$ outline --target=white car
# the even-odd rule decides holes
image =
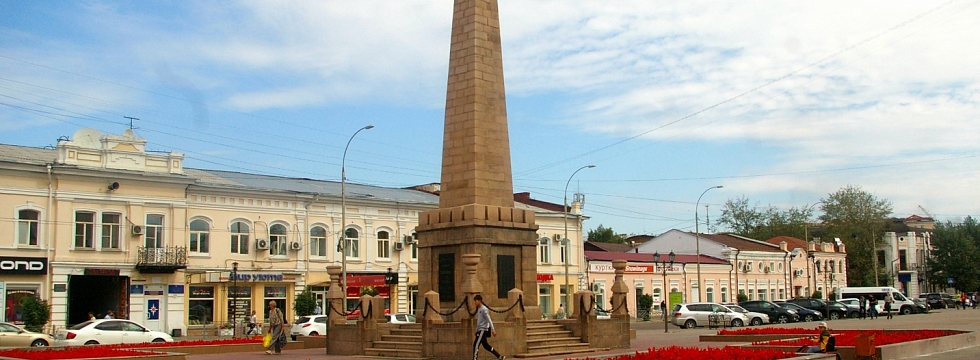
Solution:
[[[139,343],[154,342],[173,342],[173,337],[163,332],[149,330],[139,324],[129,320],[119,319],[99,319],[84,322],[73,326],[65,330],[58,330],[55,335],[55,346],[72,346],[85,345]]]
[[[595,308],[597,309],[593,310],[595,311],[597,319],[611,319],[611,317],[610,313],[602,309]]]
[[[767,314],[749,311],[736,304],[732,303],[721,303],[730,309],[734,311],[739,312],[745,315],[749,320],[749,325],[756,326],[769,323],[770,319]]]
[[[50,346],[55,340],[49,335],[28,331],[18,327],[13,324],[4,322],[0,324],[0,348],[11,347],[43,347]]]
[[[296,320],[292,326],[290,333],[291,337],[295,342],[298,336],[317,336],[321,334],[326,335],[326,327],[328,320],[328,315],[312,315],[310,316],[303,316]]]
[[[699,326],[708,326],[712,316],[723,316],[719,319],[725,321],[725,326],[740,327],[745,325],[749,320],[745,314],[734,311],[722,305],[715,303],[693,303],[689,304],[676,304],[672,310],[673,316],[673,324],[680,327],[685,328],[692,329]]]
[[[389,323],[400,324],[416,323],[417,319],[415,315],[411,314],[403,313],[394,313],[396,314],[384,315]]]

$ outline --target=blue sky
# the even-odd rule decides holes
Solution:
[[[726,199],[745,196],[762,206],[803,207],[850,183],[893,202],[896,216],[923,215],[920,205],[944,221],[979,214],[980,86],[980,5],[964,1],[679,2],[499,0],[515,191],[529,191],[535,198],[560,203],[567,178],[581,165],[598,165],[578,173],[568,190],[586,193],[587,228],[606,225],[621,233],[653,233],[694,227],[695,202],[704,189],[721,184],[702,198],[713,222]],[[191,167],[338,180],[343,147],[352,132],[369,123],[377,127],[359,134],[348,155],[348,179],[354,182],[401,187],[438,181],[452,1],[148,1],[0,1],[0,143],[47,147],[83,126],[120,134],[131,115],[151,150],[184,152]]]

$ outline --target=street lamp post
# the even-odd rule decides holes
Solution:
[[[565,294],[564,298],[566,305],[572,304],[570,298],[571,294],[569,280],[569,263],[570,243],[568,239],[568,214],[569,210],[567,200],[567,188],[575,174],[580,171],[587,168],[594,168],[596,165],[587,165],[581,167],[574,172],[572,174],[569,178],[564,189],[563,205],[564,231],[563,239],[564,247],[562,256],[564,257]]]
[[[698,296],[698,301],[704,301],[702,295],[703,284],[702,281],[700,261],[700,246],[698,214],[698,209],[699,203],[704,194],[710,190],[724,187],[721,185],[716,186],[704,190],[697,200],[695,209],[696,241],[696,270],[697,274]]]
[[[375,125],[368,125],[356,131],[350,138],[345,147],[342,159],[342,185],[341,192],[342,198],[341,221],[340,237],[341,239],[338,245],[340,247],[342,254],[342,264],[341,287],[345,297],[344,306],[346,310],[347,279],[347,259],[346,228],[346,196],[345,187],[346,181],[345,164],[346,156],[350,143],[358,133],[364,130],[372,129]]]
[[[668,262],[669,260],[669,266],[672,268],[675,259],[675,255],[672,250],[668,255],[669,259],[665,259],[662,263],[660,260],[660,254],[656,251],[653,256],[655,265],[660,266],[663,278],[663,287],[661,291],[662,297],[666,297],[666,293],[667,285],[666,277]],[[663,299],[662,300],[666,306],[660,310],[663,314],[664,322],[665,333],[669,332],[668,331],[668,310],[666,307],[671,305]]]
[[[238,305],[237,298],[237,283],[238,273],[237,275],[238,267],[238,262],[233,262],[232,274],[233,282],[232,294],[233,298],[232,312],[233,332],[233,338],[237,336],[237,309]]]

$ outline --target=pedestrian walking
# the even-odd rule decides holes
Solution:
[[[258,328],[257,318],[256,311],[253,309],[249,318],[249,328],[247,332],[247,335],[259,335],[262,333],[261,332]]]
[[[661,300],[660,304],[661,314],[661,320],[666,320],[667,313],[666,304],[665,300]]]
[[[870,319],[876,319],[878,316],[877,306],[878,302],[877,297],[873,295],[869,297],[869,314]]]
[[[492,336],[497,336],[487,307],[483,303],[482,295],[475,295],[474,299],[477,309],[477,322],[475,338],[473,349],[473,360],[477,360],[480,346],[481,346],[492,354],[498,359],[505,359],[505,356],[500,355],[488,342],[487,339]]]
[[[859,317],[862,319],[866,318],[867,312],[867,301],[866,299],[863,295],[859,297]]]
[[[976,309],[977,307],[978,294],[979,293],[975,292],[971,295],[971,304],[973,309]]]
[[[268,306],[269,308],[269,318],[270,326],[267,333],[271,335],[272,340],[267,348],[266,354],[277,354],[281,354],[282,347],[285,345],[286,339],[284,331],[284,314],[278,309],[275,301],[270,301]]]
[[[886,318],[891,320],[893,316],[891,312],[894,299],[893,295],[891,293],[887,293],[884,302],[884,310],[886,313]]]
[[[960,303],[962,304],[962,308],[960,309],[965,310],[967,307],[967,301],[968,301],[967,297],[965,293],[961,293],[960,296]]]

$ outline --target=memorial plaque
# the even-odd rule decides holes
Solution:
[[[515,288],[515,257],[511,255],[497,255],[497,282],[498,298],[505,299],[507,298],[507,294],[511,289]]]
[[[447,254],[439,254],[438,261],[438,290],[440,297],[440,301],[445,302],[455,302],[455,253],[449,253]]]

